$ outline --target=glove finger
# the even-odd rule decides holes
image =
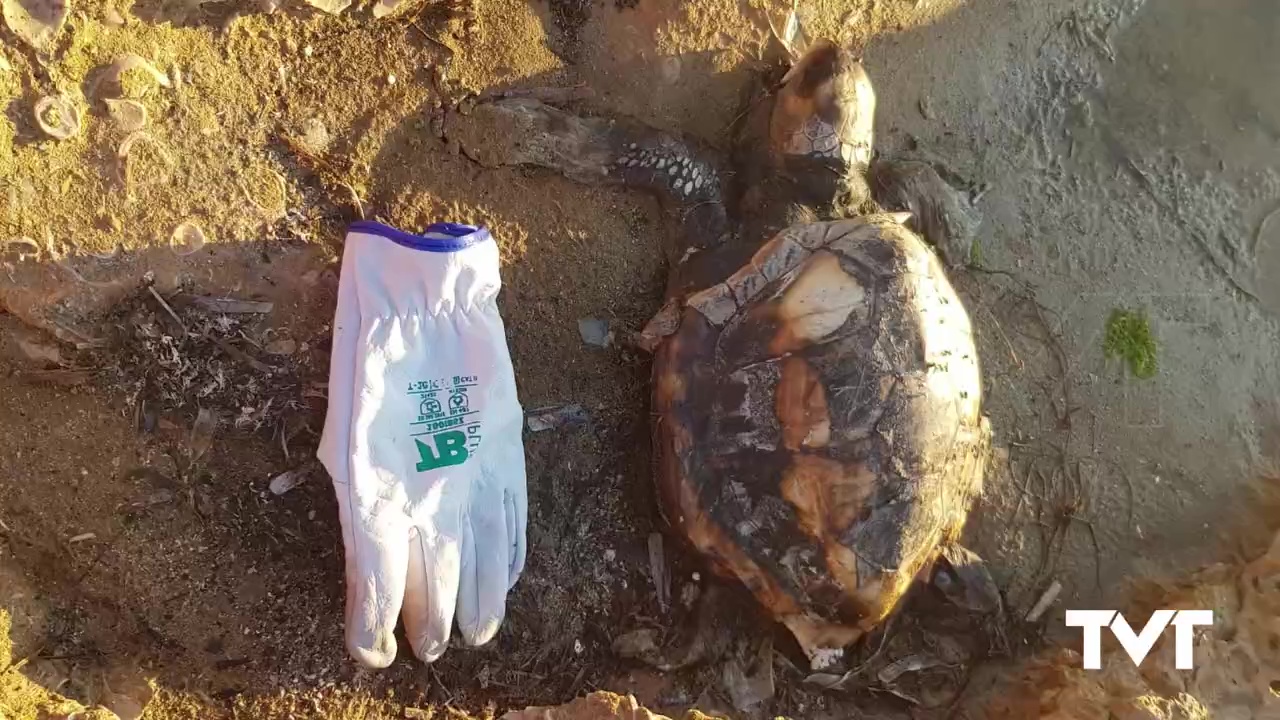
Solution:
[[[455,535],[438,534],[429,538],[426,532],[416,531],[416,536],[410,538],[408,580],[403,615],[407,635],[414,653],[422,662],[430,663],[439,658],[447,648],[457,602],[461,555],[460,542]]]
[[[519,503],[510,491],[504,491],[504,507],[508,532],[508,544],[510,551],[508,576],[509,584],[508,589],[514,586],[523,571],[526,559],[526,509],[523,503]]]
[[[509,545],[506,529],[506,513],[502,504],[487,502],[483,508],[473,507],[470,526],[463,529],[471,536],[475,559],[470,572],[463,572],[458,612],[459,629],[468,645],[481,645],[491,640],[498,631],[505,613],[505,602],[508,589]]]
[[[394,661],[397,651],[394,633],[404,592],[407,566],[407,549],[403,542],[387,541],[386,535],[395,536],[394,530],[378,538],[362,532],[351,513],[350,486],[336,486],[341,523],[344,533],[346,585],[345,637],[348,650],[352,657],[365,666],[373,668],[386,668]]]

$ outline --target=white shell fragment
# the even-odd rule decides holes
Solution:
[[[77,106],[64,96],[46,96],[37,101],[34,107],[34,112],[36,123],[45,134],[57,140],[65,140],[78,134],[81,129],[81,115]]]
[[[352,0],[306,0],[307,4],[329,14],[335,15],[339,15],[352,4]],[[376,6],[373,13],[378,17]]]
[[[387,17],[397,13],[405,7],[416,4],[405,0],[379,0],[372,9],[372,13],[374,17],[379,19]]]
[[[206,236],[201,227],[192,221],[184,221],[177,226],[173,232],[170,242],[171,248],[176,255],[183,256],[190,255],[200,250],[205,244]]]
[[[4,21],[11,31],[31,47],[42,52],[48,51],[70,12],[67,0],[2,0],[2,6]]]
[[[126,191],[131,197],[136,174],[139,174],[135,166],[138,161],[130,156],[138,142],[144,141],[152,146],[153,152],[157,159],[167,168],[172,168],[173,160],[159,143],[145,131],[135,131],[124,138],[117,151],[118,172]],[[140,185],[155,185],[167,181],[167,169],[161,172],[152,167],[149,175],[137,180]]]
[[[784,21],[781,29],[777,28],[772,15],[765,15],[773,35],[783,47],[789,56],[793,63],[801,58],[811,45],[801,25],[797,12],[799,4],[797,0],[793,0],[792,5]]]
[[[124,132],[130,133],[140,130],[146,125],[148,118],[147,107],[137,100],[111,98],[105,101],[109,115],[119,129]]]
[[[19,237],[6,240],[0,240],[0,263],[15,261],[20,262],[30,259],[38,259],[42,250],[41,246],[34,240],[28,237]]]
[[[139,55],[132,53],[127,53],[117,57],[104,71],[97,85],[106,97],[122,98],[128,93],[122,83],[125,78],[135,76],[146,79],[161,87],[168,88],[172,87],[172,83],[168,76],[155,67],[151,62]],[[138,96],[146,95],[150,88],[144,87],[139,90]]]

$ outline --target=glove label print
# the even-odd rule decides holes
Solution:
[[[479,410],[471,407],[471,391],[479,385],[479,377],[475,375],[458,375],[447,378],[422,380],[410,383],[406,393],[418,401],[418,413],[416,419],[409,423],[419,457],[415,470],[422,472],[464,464],[478,447],[481,440]]]

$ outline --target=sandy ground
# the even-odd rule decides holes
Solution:
[[[84,0],[45,55],[0,30],[8,70],[0,71],[0,242],[0,594],[24,684],[0,687],[3,713],[35,718],[44,687],[88,703],[150,694],[134,687],[140,674],[159,685],[146,717],[377,717],[411,707],[487,709],[563,701],[595,687],[629,689],[658,706],[720,703],[717,667],[659,679],[615,658],[609,645],[620,632],[653,626],[674,639],[693,614],[683,602],[664,614],[649,571],[648,535],[660,529],[650,487],[646,358],[621,350],[583,347],[576,322],[590,316],[633,330],[658,306],[663,278],[657,209],[648,199],[609,188],[585,188],[534,170],[481,170],[440,137],[440,110],[471,93],[549,86],[593,89],[578,110],[628,115],[720,145],[755,76],[781,62],[760,0],[671,0],[431,3],[405,17],[376,21],[358,7],[337,18],[289,3],[273,14],[245,4],[140,0],[132,6]],[[1039,625],[1010,624],[1013,638],[1063,637],[1061,608],[1118,605],[1135,577],[1179,575],[1269,538],[1249,503],[1257,480],[1280,475],[1280,379],[1275,352],[1280,314],[1280,195],[1280,93],[1273,85],[1280,18],[1267,0],[1040,2],[805,2],[800,11],[807,30],[860,49],[879,95],[877,151],[888,157],[925,157],[971,194],[984,219],[969,267],[954,274],[978,329],[991,419],[1007,455],[970,523],[969,543],[988,559],[1016,617],[1055,579],[1065,586],[1061,602]],[[329,322],[343,225],[363,213],[409,229],[442,218],[488,224],[503,245],[505,289],[502,302],[524,405],[582,404],[592,417],[586,428],[528,436],[531,560],[499,639],[488,649],[455,649],[429,671],[406,661],[379,675],[356,671],[342,653],[339,542],[324,473],[308,464],[323,408]],[[202,396],[160,393],[148,355],[114,349],[138,338],[136,321],[170,322],[142,285],[150,283],[162,296],[223,295],[273,302],[273,309],[212,330],[218,341],[187,348],[195,376],[232,378]],[[109,117],[102,68],[127,51],[149,59],[170,87],[143,78],[120,91],[148,108],[146,134],[123,162],[118,150],[129,134]],[[1106,321],[1116,308],[1145,312],[1158,340],[1158,374],[1140,380],[1102,353]],[[30,113],[39,97],[64,92],[84,113],[83,131],[65,142],[43,138]],[[849,699],[809,690],[781,664],[776,713],[839,716]],[[694,560],[669,547],[674,596],[691,598],[709,584]],[[199,406],[222,416],[208,446],[190,431]],[[268,480],[294,468],[308,479],[286,496],[269,494]],[[203,228],[203,247],[173,233],[183,221]],[[208,322],[197,309],[176,307],[184,323]]]

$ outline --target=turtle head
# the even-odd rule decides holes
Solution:
[[[826,40],[820,40],[810,47],[783,78],[772,108],[769,124],[769,147],[775,158],[809,160],[834,165],[841,173],[863,172],[871,161],[875,96],[869,79],[861,64],[847,51]]]
[[[739,125],[734,144],[734,164],[739,185],[733,203],[742,224],[739,232],[748,246],[756,247],[785,227],[795,224],[851,216],[863,210],[870,198],[866,175],[872,152],[875,95],[866,72],[851,54],[829,41],[819,40],[809,47],[763,101],[755,103]]]

